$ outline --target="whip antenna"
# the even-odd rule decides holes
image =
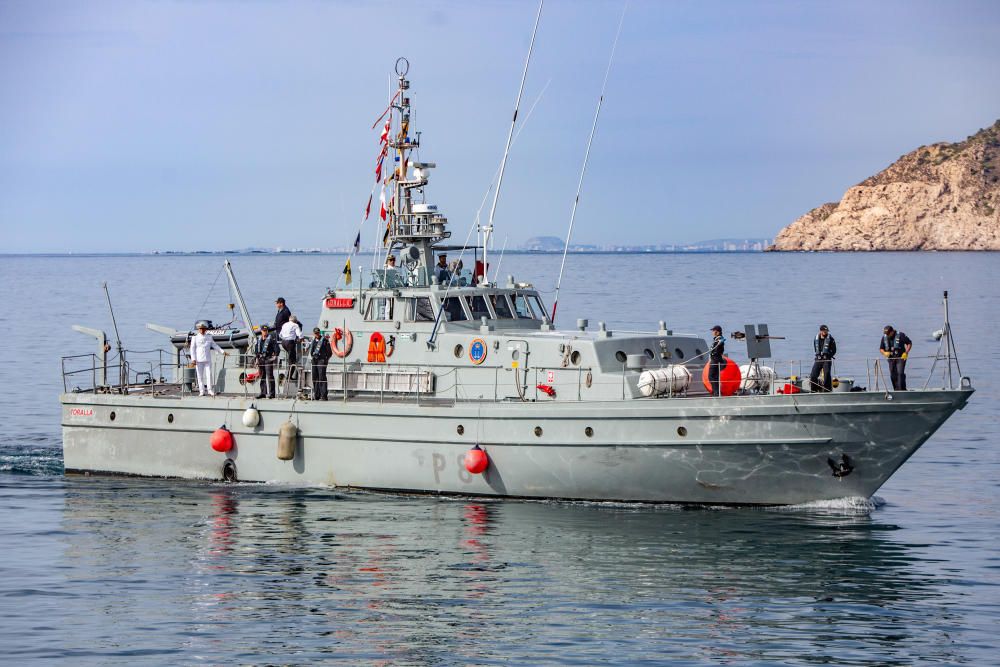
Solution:
[[[554,325],[557,312],[559,293],[563,276],[568,249],[574,226],[576,214],[586,171],[592,144],[595,134],[608,80],[627,7],[627,4],[623,9],[613,44],[598,103],[596,108],[592,126],[579,179],[578,186],[572,209],[570,222],[563,253],[556,287],[551,319]]]
[[[489,215],[487,227],[482,228],[483,236],[483,257],[484,281],[488,281],[488,273],[487,248],[493,228],[494,217],[501,188],[504,172],[517,119],[518,112],[539,22],[543,6],[545,0],[540,0],[535,22],[516,101],[511,126],[509,131],[501,164],[493,201]]]

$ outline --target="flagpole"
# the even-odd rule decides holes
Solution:
[[[551,319],[553,324],[555,323],[560,289],[563,276],[569,246],[573,231],[576,215],[592,144],[595,134],[607,84],[627,7],[627,3],[622,12],[609,59],[599,99],[597,105],[580,175],[577,190],[572,209],[570,222],[563,253],[556,287]]]
[[[490,236],[493,230],[494,218],[511,143],[516,123],[520,103],[529,66],[544,0],[540,0],[535,22],[516,101],[515,108],[505,147],[493,201],[490,212],[487,226],[482,229],[483,235],[483,253],[484,280],[488,281],[488,272],[487,249]]]

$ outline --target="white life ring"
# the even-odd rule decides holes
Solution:
[[[331,332],[330,337],[331,346],[333,354],[342,359],[351,353],[353,346],[353,335],[349,328],[345,327],[343,330],[336,328]],[[342,338],[345,344],[341,350],[339,343]]]

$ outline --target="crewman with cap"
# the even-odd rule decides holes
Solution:
[[[821,324],[817,335],[814,340],[814,350],[815,358],[810,377],[810,390],[816,392],[832,392],[832,361],[837,351],[835,339],[830,333],[827,325]],[[818,381],[821,373],[823,374],[822,382]]]
[[[726,365],[725,356],[725,339],[722,334],[722,329],[720,325],[715,325],[710,330],[713,334],[713,340],[710,347],[709,354],[709,383],[711,387],[711,392],[713,396],[721,396],[721,384],[720,377],[722,368]]]
[[[260,382],[260,391],[257,398],[275,398],[274,366],[279,355],[279,348],[276,339],[270,333],[269,328],[266,324],[260,326],[260,335],[254,344],[252,351],[258,370]]]
[[[196,375],[199,391],[199,396],[205,396],[206,392],[211,396],[215,396],[214,383],[212,378],[211,359],[212,350],[222,352],[224,356],[228,356],[228,352],[223,351],[207,332],[208,326],[206,322],[200,321],[196,326],[198,333],[192,337],[189,352],[192,364],[196,369]]]
[[[435,272],[438,279],[438,283],[442,285],[447,285],[451,278],[451,272],[448,266],[447,255],[442,253],[438,258],[438,263],[435,268]]]
[[[880,351],[888,360],[891,382],[894,390],[905,391],[906,387],[905,364],[912,346],[912,341],[902,332],[895,331],[893,325],[886,325],[883,330],[883,335],[880,345]]]
[[[315,400],[328,401],[327,365],[332,353],[332,349],[328,338],[322,335],[321,329],[317,327],[313,329],[313,337],[310,342],[309,353],[311,359],[312,381],[312,398]]]

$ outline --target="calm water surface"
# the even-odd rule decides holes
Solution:
[[[187,326],[200,316],[226,321],[227,291],[219,257],[0,257],[0,277],[10,300],[0,322],[12,337],[0,374],[0,548],[0,650],[10,665],[43,660],[80,664],[303,663],[390,664],[814,664],[996,664],[1000,646],[995,628],[1000,620],[1000,431],[996,402],[1000,397],[1000,255],[957,254],[588,256],[571,259],[559,309],[563,327],[584,316],[615,329],[654,329],[661,318],[676,330],[702,333],[718,321],[729,332],[748,322],[766,322],[787,340],[774,345],[778,358],[808,358],[816,325],[827,322],[839,342],[838,371],[862,379],[884,323],[892,322],[914,339],[917,358],[934,354],[930,333],[941,325],[940,291],[951,289],[957,347],[979,393],[868,502],[853,500],[773,510],[717,509],[400,497],[312,488],[62,476],[58,394],[62,389],[58,356],[92,351],[91,340],[68,329],[74,322],[113,331],[99,282],[108,280],[124,343],[131,349],[155,349],[165,342],[144,323]],[[340,272],[342,257],[234,257],[234,266],[252,312],[261,320],[272,317],[274,296],[283,295],[306,324],[317,318],[320,297]],[[503,271],[550,291],[558,266],[558,256],[506,256]],[[930,360],[916,358],[910,384],[922,385]]]

